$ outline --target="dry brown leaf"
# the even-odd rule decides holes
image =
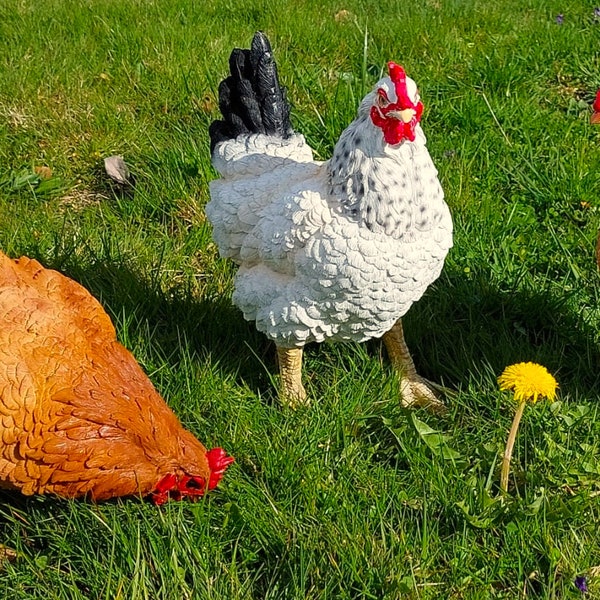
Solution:
[[[34,172],[42,179],[50,179],[52,176],[52,169],[46,166],[37,166],[34,168]]]
[[[353,16],[353,14],[349,11],[345,9],[341,9],[338,13],[335,14],[334,18],[336,22],[344,22],[350,20]]]
[[[217,110],[217,104],[214,97],[207,95],[202,98],[195,98],[194,103],[196,108],[204,113],[211,114]]]
[[[3,561],[14,562],[18,556],[15,550],[4,545],[0,544],[0,566]]]
[[[133,186],[133,179],[129,170],[129,169],[122,156],[114,155],[104,159],[104,165],[106,173],[112,181],[122,186]]]

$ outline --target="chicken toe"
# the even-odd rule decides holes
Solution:
[[[446,408],[444,404],[434,391],[435,384],[426,380],[418,375],[404,338],[401,320],[398,320],[392,328],[382,337],[392,364],[400,379],[401,402],[404,407],[423,407],[435,413],[442,414],[446,412]]]
[[[442,415],[447,413],[447,408],[437,395],[433,389],[434,385],[425,379],[417,375],[410,377],[403,377],[400,382],[401,402],[403,406],[407,408],[416,407],[422,407],[436,414]]]

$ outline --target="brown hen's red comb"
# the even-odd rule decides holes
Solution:
[[[214,489],[222,478],[225,471],[229,465],[233,463],[235,459],[231,456],[228,456],[222,448],[217,447],[212,449],[205,454],[207,458],[211,472],[208,488],[210,490]]]

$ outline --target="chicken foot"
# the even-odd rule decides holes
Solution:
[[[277,352],[281,381],[281,392],[280,394],[282,402],[291,408],[295,408],[300,405],[309,403],[306,392],[301,382],[303,348],[284,348],[277,346]]]
[[[432,389],[436,385],[418,375],[404,338],[401,320],[399,319],[389,331],[382,337],[394,369],[400,378],[401,403],[404,407],[423,407],[436,413],[446,413],[446,407]]]

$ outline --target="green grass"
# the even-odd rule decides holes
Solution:
[[[0,565],[0,584],[5,598],[132,599],[578,598],[573,577],[586,573],[592,597],[600,597],[600,526],[599,382],[600,290],[593,254],[600,212],[600,129],[589,127],[587,107],[600,83],[600,27],[589,1],[425,0],[421,2],[297,1],[85,0],[5,0],[0,5],[0,249],[12,256],[29,255],[83,283],[106,307],[124,344],[131,349],[180,418],[206,444],[223,446],[237,458],[219,489],[199,503],[169,504],[159,509],[134,499],[97,504],[0,493],[0,543],[17,550],[18,560]],[[274,349],[231,305],[233,266],[219,259],[203,211],[213,173],[209,160],[207,126],[216,115],[216,89],[232,46],[247,45],[257,28],[271,36],[284,83],[293,102],[293,121],[321,158],[327,158],[363,94],[390,58],[402,63],[418,82],[426,108],[424,127],[456,225],[455,244],[441,278],[405,318],[407,337],[420,373],[456,389],[445,420],[399,408],[398,388],[379,344],[308,347],[305,371],[312,407],[294,413],[279,407],[273,387]],[[514,409],[509,397],[498,392],[495,378],[507,364],[531,359],[547,366],[560,382],[559,402],[527,408],[514,453],[510,500],[498,500],[499,459]],[[119,197],[102,176],[102,157],[122,153],[137,176],[135,195]],[[50,180],[41,180],[34,171],[43,165],[53,170]]]

